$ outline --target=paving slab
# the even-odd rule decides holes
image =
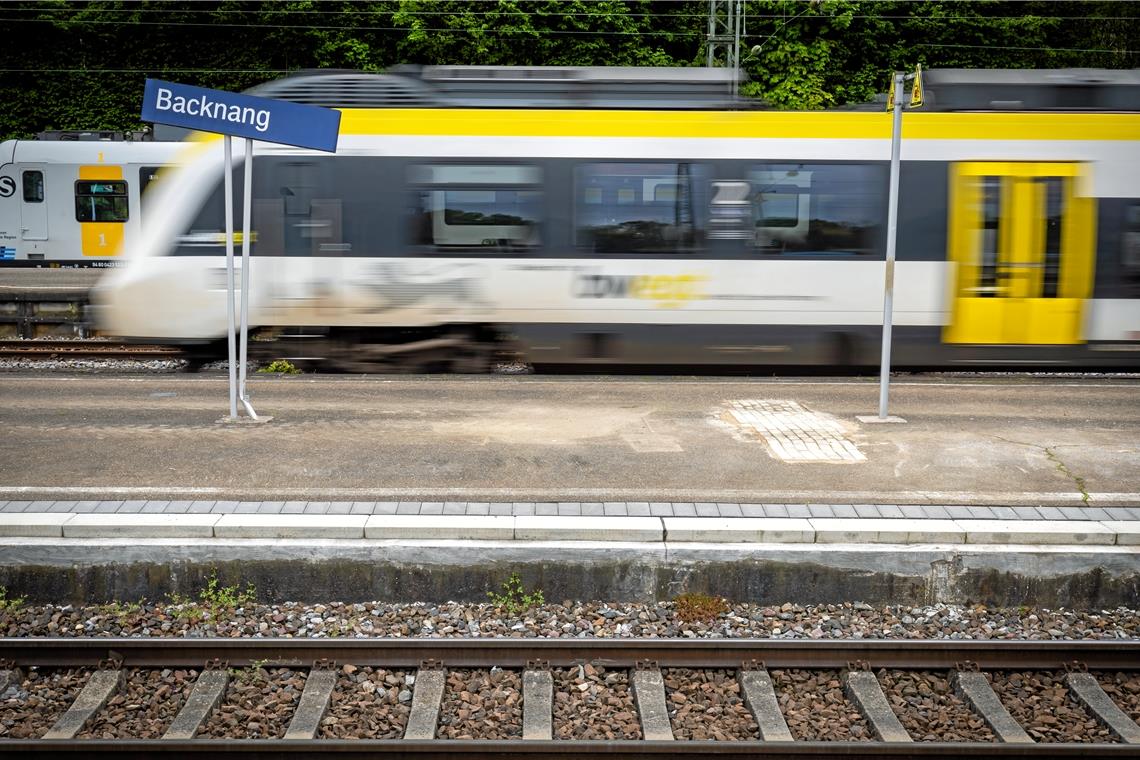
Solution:
[[[754,543],[812,543],[815,539],[815,532],[809,520],[792,518],[695,518],[674,517],[663,519],[667,542]]]
[[[77,515],[66,513],[39,513],[17,512],[15,513],[3,513],[0,517],[0,537],[51,537],[58,538],[63,536],[62,526]]]
[[[513,540],[515,518],[511,516],[479,515],[370,515],[364,525],[364,537],[371,539],[413,539],[486,540]]]
[[[958,521],[931,519],[832,518],[813,518],[808,521],[815,534],[816,543],[887,543],[910,544],[960,544],[965,542],[966,531]]]
[[[368,516],[360,515],[297,515],[223,514],[214,525],[215,538],[255,539],[359,539],[364,537],[364,531]]]
[[[1119,546],[1140,546],[1140,521],[1125,521],[1112,520],[1099,523],[1114,533],[1116,538],[1115,543]]]
[[[515,538],[521,540],[548,541],[611,541],[634,542],[661,542],[664,538],[661,518],[650,517],[598,517],[520,516],[515,518]]]
[[[212,538],[214,526],[224,516],[212,514],[157,514],[140,513],[136,514],[76,514],[63,525],[64,538],[127,538],[150,539],[173,538]]]
[[[957,520],[957,524],[966,531],[966,544],[1028,544],[1035,545],[1054,544],[1077,545],[1113,545],[1116,541],[1116,533],[1101,523],[1072,521],[1039,521]]]

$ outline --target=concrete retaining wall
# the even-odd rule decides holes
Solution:
[[[76,540],[10,539],[0,546],[0,582],[12,596],[27,596],[30,601],[88,603],[162,598],[169,593],[195,594],[214,571],[224,585],[253,583],[262,601],[482,601],[515,571],[528,588],[540,588],[550,601],[595,599],[645,602],[669,600],[686,591],[699,591],[755,603],[830,603],[859,600],[874,604],[981,603],[1000,606],[1033,605],[1082,609],[1140,605],[1140,556],[1135,547],[1092,547],[833,545],[824,550],[817,545],[682,544],[606,542],[265,540]]]

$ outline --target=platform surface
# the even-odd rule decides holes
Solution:
[[[1140,507],[1140,380],[1125,378],[900,378],[892,383],[890,412],[907,420],[903,425],[863,425],[855,417],[877,412],[878,382],[871,378],[477,377],[251,376],[253,407],[275,419],[264,426],[218,425],[228,407],[225,375],[43,375],[0,373],[0,502],[123,502],[120,509],[178,511],[182,502],[211,503],[210,511],[225,511],[229,502],[257,502],[242,509],[314,512],[327,502],[352,511],[358,503],[385,504],[372,512],[441,514],[482,504],[552,504],[584,514],[653,514],[670,504],[673,516],[703,514],[734,517],[739,504],[846,506],[837,516],[891,517],[893,506],[1035,508],[1029,519],[1073,519],[1073,510]],[[934,509],[929,518],[1019,518],[1019,513],[957,514]],[[1092,519],[1119,519],[1119,515],[1098,511]]]

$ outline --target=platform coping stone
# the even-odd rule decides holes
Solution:
[[[663,675],[658,668],[638,668],[633,671],[631,680],[633,693],[640,717],[644,739],[650,741],[674,741],[666,705]]]
[[[727,413],[721,420],[740,432],[757,434],[763,438],[776,458],[788,462],[830,461],[835,462],[859,462],[867,460],[854,443],[847,439],[843,425],[837,420],[825,414],[811,411],[795,401],[746,399],[729,401]]]
[[[912,739],[891,708],[875,675],[868,670],[848,670],[844,677],[847,695],[867,720],[877,738],[885,742],[912,742]]]
[[[548,741],[552,739],[552,718],[553,676],[548,670],[528,669],[523,672],[523,740],[544,740]]]
[[[335,670],[323,667],[319,664],[314,664],[308,675],[298,706],[285,734],[284,739],[310,740],[315,738],[321,721],[328,707],[333,689],[337,682],[338,674]]]
[[[205,670],[201,672],[185,704],[175,717],[162,739],[167,740],[192,740],[202,725],[221,700],[229,680],[228,671],[223,668]]]
[[[73,739],[90,719],[105,703],[118,688],[122,681],[123,673],[120,668],[98,670],[93,673],[78,696],[69,708],[44,735],[42,739]]]
[[[435,736],[446,676],[446,671],[441,668],[421,668],[417,672],[412,704],[404,739],[409,740],[433,740]]]
[[[951,678],[953,687],[982,718],[994,733],[1000,743],[1035,743],[1032,739],[1010,714],[997,696],[989,682],[981,672],[973,671],[953,671]]]
[[[766,670],[748,670],[740,669],[737,674],[738,680],[742,688],[745,703],[751,711],[758,726],[762,741],[794,741],[780,708],[771,678]]]
[[[1140,744],[1140,728],[1104,691],[1095,677],[1087,672],[1071,672],[1066,675],[1066,683],[1078,701],[1086,707],[1104,725],[1124,743],[1131,744]]]

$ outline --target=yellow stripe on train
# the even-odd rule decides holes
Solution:
[[[727,138],[890,139],[892,115],[881,113],[826,112],[602,111],[482,109],[342,109],[341,134],[372,135],[433,135],[567,137]],[[1133,114],[976,113],[906,113],[903,118],[903,138],[934,140],[971,139],[1006,140],[1140,140],[1140,116]]]

